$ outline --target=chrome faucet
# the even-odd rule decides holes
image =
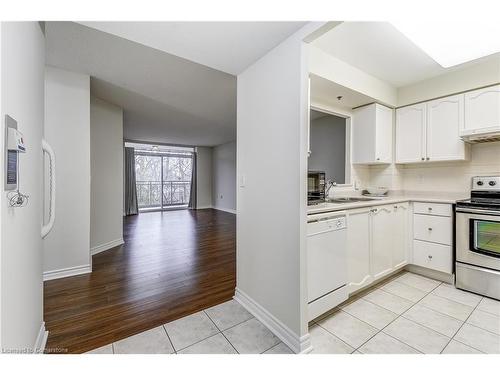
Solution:
[[[327,185],[325,191],[325,198],[328,198],[330,189],[335,186],[337,186],[337,183],[335,181],[331,180],[327,180],[326,185]]]

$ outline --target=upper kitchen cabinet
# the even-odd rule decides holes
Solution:
[[[460,131],[464,125],[464,94],[451,96],[427,102],[426,161],[468,160],[469,155],[469,147],[460,137]]]
[[[388,164],[392,163],[393,125],[393,110],[380,104],[375,103],[358,108],[353,111],[352,124],[352,164]]]
[[[500,85],[495,85],[497,86],[488,87],[472,91],[465,93],[465,117],[464,126],[460,135],[469,135],[477,133],[486,133],[499,131],[500,127]]]
[[[464,95],[460,94],[397,109],[396,114],[396,163],[414,163],[434,161],[450,161],[467,160],[469,156],[469,146],[460,137],[460,132],[464,125]]]
[[[421,103],[397,109],[396,112],[396,163],[413,163],[423,161],[425,160],[425,131],[427,119],[426,114],[426,103]]]

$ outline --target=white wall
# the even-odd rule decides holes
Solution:
[[[0,275],[0,346],[4,349],[27,349],[34,348],[38,337],[43,338],[42,240],[40,235],[42,215],[42,161],[41,140],[43,135],[45,42],[40,25],[36,22],[1,22],[1,50],[0,107],[1,115],[0,142],[1,146],[0,167],[2,171],[2,191],[4,182],[4,117],[6,113],[18,121],[18,128],[23,134],[28,151],[20,156],[20,187],[22,192],[30,196],[27,207],[9,209],[5,192],[0,193],[1,214],[0,219],[1,225],[0,236],[1,240]]]
[[[402,106],[432,99],[489,85],[500,83],[500,57],[484,63],[485,62],[479,62],[467,68],[458,70],[452,70],[451,72],[404,87],[398,89],[398,106]]]
[[[232,142],[220,145],[213,148],[212,159],[212,171],[213,175],[212,188],[212,200],[214,208],[234,212],[236,211],[236,142]]]
[[[373,98],[377,98],[380,102],[390,106],[395,106],[397,103],[397,90],[393,86],[354,67],[312,45],[308,46],[309,66],[309,72],[319,76]]]
[[[196,147],[197,157],[197,209],[212,208],[212,147]]]
[[[90,241],[91,253],[95,253],[118,245],[123,243],[123,166],[123,109],[91,96],[90,106],[90,146],[91,168],[91,193],[90,216]]]
[[[310,144],[311,154],[308,160],[308,170],[324,171],[326,175],[326,179],[330,179],[340,184],[350,183],[345,181],[346,153],[346,119],[335,116],[327,115],[310,121]]]
[[[301,39],[321,25],[310,23],[269,52],[238,76],[237,95],[237,208],[237,293],[247,297],[272,316],[271,320],[294,339],[287,343],[297,352],[309,347],[306,309],[307,305],[305,274],[307,140],[307,118],[309,114],[307,93],[308,79],[307,56]]]
[[[55,225],[52,231],[44,240],[44,277],[62,276],[66,272],[71,274],[89,272],[91,267],[90,246],[90,80],[88,75],[79,74],[51,67],[46,67],[45,96],[45,138],[52,146],[56,156],[56,178],[57,182],[56,211]]]

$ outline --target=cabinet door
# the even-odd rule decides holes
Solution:
[[[353,110],[352,122],[351,126],[352,142],[352,162],[355,164],[371,164],[375,163],[376,155],[376,146],[375,142],[376,136],[376,104],[373,104],[362,107]]]
[[[419,162],[425,160],[425,138],[426,116],[426,104],[424,103],[401,108],[396,110],[396,163],[410,163]]]
[[[427,139],[426,148],[427,160],[435,161],[458,160],[465,160],[467,156],[466,145],[462,140],[459,135],[464,123],[464,95],[460,94],[431,101],[427,103]]]
[[[409,259],[409,220],[410,216],[409,211],[409,204],[406,202],[402,203],[394,204],[392,231],[391,229],[393,242],[392,247],[392,268],[395,269],[399,268],[407,264]]]
[[[393,242],[394,230],[393,226],[394,222],[393,209],[393,205],[385,205],[372,208],[372,232],[371,253],[370,257],[371,261],[371,273],[374,279],[380,278],[386,275],[392,271],[392,263]]]
[[[377,104],[376,105],[376,136],[375,159],[376,163],[392,163],[393,137],[393,110],[387,107]]]
[[[348,270],[349,292],[351,293],[369,284],[373,279],[370,273],[370,207],[356,210],[349,210],[347,220],[347,250]]]
[[[500,85],[498,85],[465,93],[465,110],[464,133],[471,134],[479,130],[486,130],[490,128],[500,127]]]

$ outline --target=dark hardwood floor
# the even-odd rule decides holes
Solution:
[[[80,353],[108,344],[231,299],[234,294],[236,275],[236,216],[222,211],[207,209],[198,211],[187,210],[145,213],[124,218],[124,245],[93,256],[93,273],[44,282],[44,316],[49,335],[47,346],[48,351]]]

